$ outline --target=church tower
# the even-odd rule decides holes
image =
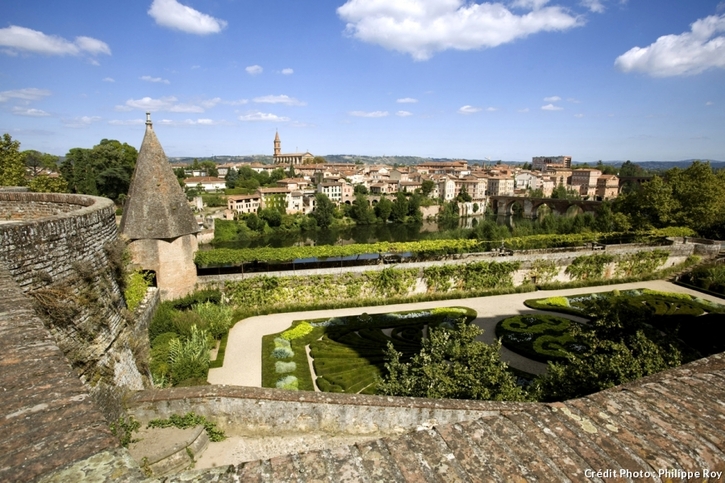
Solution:
[[[193,258],[199,246],[195,234],[200,230],[184,193],[153,130],[150,113],[146,113],[146,129],[129,189],[120,226],[120,232],[130,240],[128,247],[134,264],[142,269],[155,272],[157,285],[163,301],[184,296],[193,291],[197,280],[196,268]]]
[[[278,132],[276,132],[274,142],[274,157],[277,157],[281,155],[281,143]]]

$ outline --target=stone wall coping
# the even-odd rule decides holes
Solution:
[[[18,192],[10,191],[0,191],[0,201],[24,203],[40,202],[78,205],[78,209],[63,213],[25,220],[15,220],[18,222],[4,228],[16,229],[25,225],[37,224],[48,221],[57,220],[68,218],[73,218],[104,209],[111,208],[115,211],[115,205],[113,201],[107,198],[95,196],[87,195],[51,193]]]
[[[265,388],[222,385],[203,386],[147,390],[135,393],[128,402],[128,407],[133,408],[152,403],[180,400],[210,400],[222,398],[245,399],[296,403],[396,408],[415,408],[437,410],[453,410],[491,412],[510,411],[519,411],[538,403],[522,403],[510,402],[420,398],[314,392],[310,391],[293,391]]]

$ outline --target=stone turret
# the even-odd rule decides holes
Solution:
[[[200,230],[181,187],[154,132],[149,112],[147,114],[146,129],[129,190],[120,227],[121,234],[130,240],[129,247],[133,263],[142,269],[155,272],[157,285],[164,300],[183,296],[192,291],[196,283],[196,269],[193,258],[198,246],[195,234]]]
[[[274,142],[274,156],[276,157],[281,155],[281,140],[280,140],[278,132],[276,132]]]

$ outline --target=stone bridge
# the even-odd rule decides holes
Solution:
[[[598,201],[570,200],[546,198],[534,198],[515,196],[489,196],[489,205],[495,214],[503,216],[510,216],[514,214],[514,205],[519,204],[523,209],[523,216],[526,218],[537,218],[539,208],[543,206],[548,206],[555,214],[564,215],[573,206],[579,207],[584,213],[590,212],[595,213],[602,204]]]

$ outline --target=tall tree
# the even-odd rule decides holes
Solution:
[[[14,139],[6,132],[0,140],[0,186],[21,186],[25,185],[25,167],[24,158],[19,150],[20,142]]]
[[[395,222],[401,223],[405,222],[408,214],[408,202],[406,197],[403,192],[398,192],[395,199],[390,217],[391,220]]]
[[[335,210],[335,206],[329,198],[323,193],[315,193],[315,207],[311,215],[316,221],[318,227],[327,228],[331,225],[334,217]]]
[[[375,213],[378,218],[383,222],[387,221],[391,214],[393,207],[393,203],[388,199],[382,195],[375,207]]]
[[[367,195],[357,192],[350,211],[350,216],[359,224],[370,224],[375,223],[375,214],[370,206]]]

